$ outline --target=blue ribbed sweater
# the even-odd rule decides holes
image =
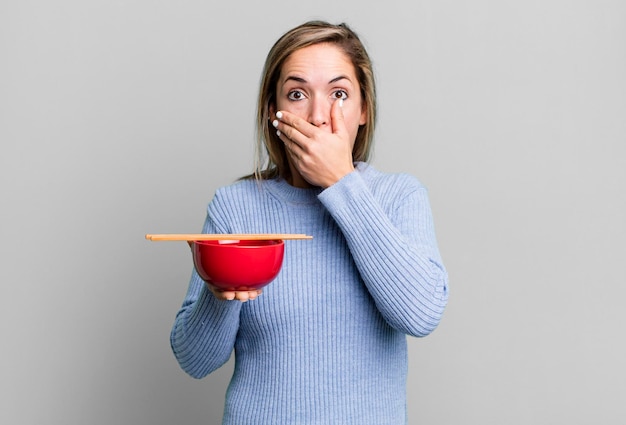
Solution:
[[[405,174],[384,174],[360,162],[356,170],[325,190],[294,188],[281,179],[264,181],[245,180],[218,190],[209,206],[203,231],[209,233],[306,233],[314,236],[314,240],[286,241],[283,267],[277,279],[268,285],[257,299],[246,303],[217,300],[194,271],[182,307],[176,317],[171,336],[172,349],[181,367],[193,377],[202,378],[224,364],[235,350],[235,369],[227,391],[223,423],[230,425],[290,424],[395,425],[406,423],[406,391],[407,357],[406,335],[425,336],[434,330],[440,320],[448,298],[447,276],[438,251],[426,189],[414,178]]]

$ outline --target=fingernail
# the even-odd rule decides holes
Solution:
[[[343,106],[344,99],[340,99],[339,102],[339,107],[342,108]]]
[[[279,138],[281,134],[280,130],[277,130],[276,133],[278,137],[279,135]]]
[[[280,111],[279,110],[276,114],[276,116],[278,119],[282,119],[283,115],[284,114]]]
[[[278,127],[279,122],[278,120],[274,120],[272,123],[272,124],[274,127]]]

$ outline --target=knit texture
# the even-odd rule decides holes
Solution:
[[[283,267],[276,280],[265,287],[261,296],[247,303],[217,300],[194,270],[182,307],[176,317],[171,336],[172,349],[182,369],[193,377],[202,378],[224,364],[235,350],[235,369],[227,391],[223,423],[230,425],[294,424],[395,425],[406,423],[407,335],[426,336],[438,326],[448,298],[447,275],[438,252],[427,191],[415,178],[405,174],[384,174],[361,162],[354,171],[326,190],[294,188],[281,179],[260,182],[246,180],[218,190],[209,206],[203,231],[209,233],[306,233],[314,236],[314,240],[286,241]]]

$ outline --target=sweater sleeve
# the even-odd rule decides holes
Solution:
[[[194,269],[191,277],[186,296],[181,307],[176,316],[170,337],[172,350],[182,369],[194,378],[202,378],[222,366],[229,358],[233,350],[239,325],[239,315],[242,303],[234,301],[223,301],[215,298],[207,286]],[[209,205],[209,211],[203,227],[203,233],[227,233],[226,229],[217,225],[212,212],[214,205]],[[215,198],[212,204],[219,202]]]
[[[319,198],[343,232],[357,267],[366,286],[381,314],[392,327],[412,336],[426,336],[436,328],[440,321],[448,299],[448,276],[441,260],[436,241],[431,210],[426,189],[417,180],[405,175],[386,181],[387,187],[378,187],[378,193],[384,193],[387,200],[389,194],[397,192],[386,210],[373,194],[360,172],[354,171],[321,193]]]

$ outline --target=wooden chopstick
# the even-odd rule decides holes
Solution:
[[[145,238],[152,241],[189,241],[212,240],[288,240],[311,239],[314,237],[303,234],[146,234]]]

